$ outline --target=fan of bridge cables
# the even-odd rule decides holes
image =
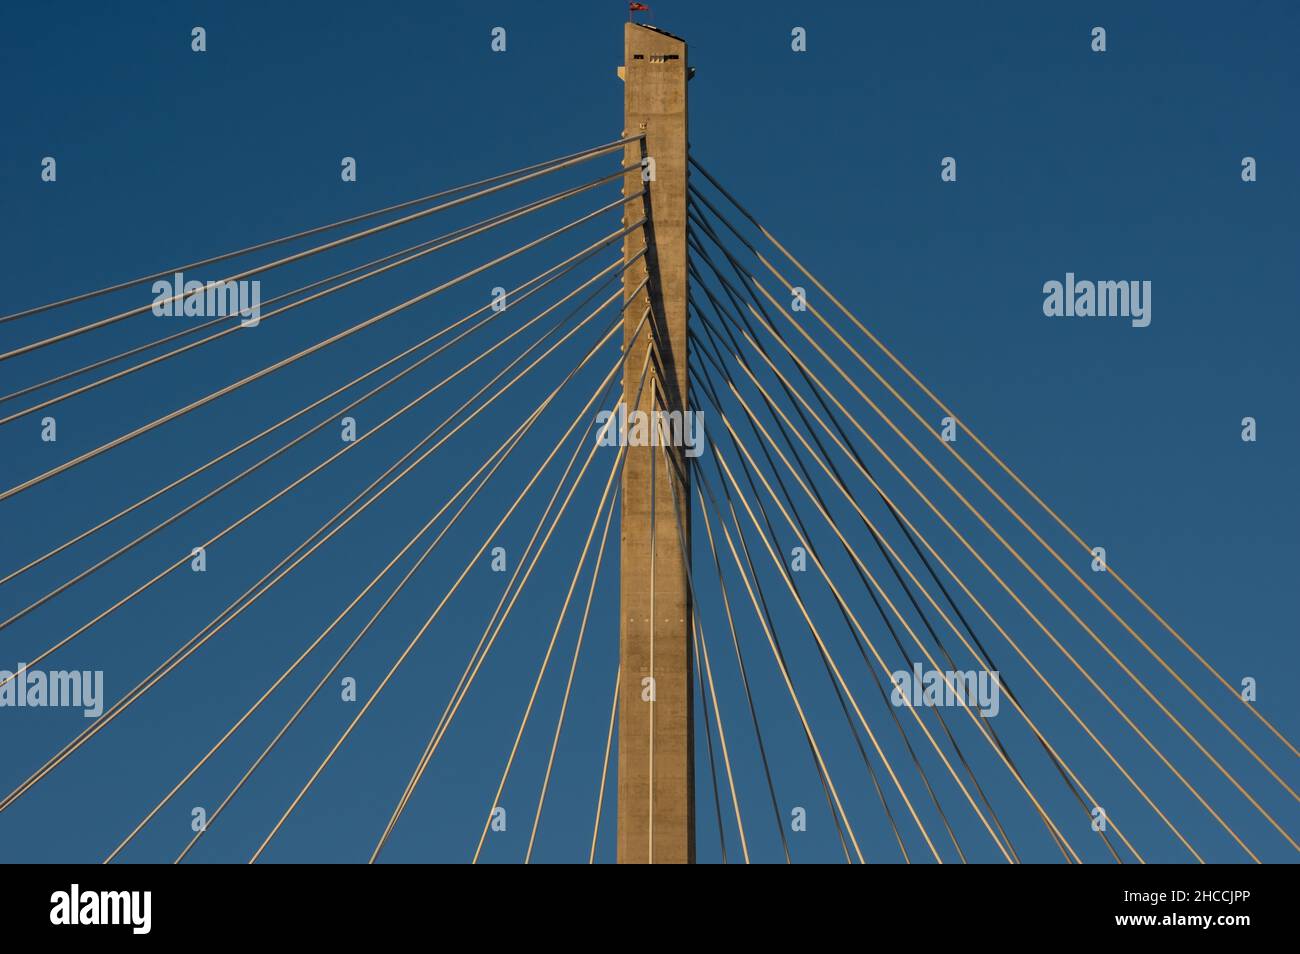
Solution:
[[[0,566],[1,733],[0,836],[21,856],[124,861],[341,860],[612,861],[619,685],[619,510],[627,445],[600,438],[627,393],[661,403],[661,315],[627,313],[658,281],[634,136],[0,317],[3,562]],[[659,444],[663,465],[682,476],[674,526],[656,528],[656,547],[682,548],[690,576],[698,859],[725,862],[1291,860],[1297,794],[1267,759],[1300,754],[1236,683],[1207,659],[1078,533],[693,158],[689,213],[689,410],[706,423],[698,454]]]
[[[732,643],[739,667],[753,671],[762,642],[787,691],[787,706],[801,723],[805,766],[817,776],[845,860],[1119,862],[1293,859],[1297,844],[1279,819],[1295,818],[1297,793],[1259,750],[1279,752],[1287,769],[1299,752],[1253,702],[1162,615],[1074,528],[699,162],[692,158],[689,216],[692,400],[711,424],[709,452],[689,464],[708,553],[694,562],[697,618]],[[766,771],[772,827],[790,825],[774,763]],[[853,782],[836,784],[829,749],[847,772],[851,753],[861,757]],[[733,790],[730,805],[738,831],[743,813]],[[879,810],[869,815],[865,793],[873,794]]]

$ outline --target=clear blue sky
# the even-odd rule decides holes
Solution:
[[[692,4],[659,0],[652,21],[690,41],[693,152],[1088,540],[1232,682],[1257,678],[1260,708],[1293,740],[1300,732],[1292,684],[1300,661],[1294,618],[1297,310],[1296,9],[1290,3],[1079,4]],[[0,161],[5,313],[579,150],[620,135],[623,2],[576,3],[282,4],[179,3],[16,8],[5,13]],[[8,860],[100,860],[207,749],[574,362],[577,345],[427,464],[0,817]],[[616,226],[610,218],[0,505],[3,574],[479,305],[493,285],[513,286]],[[613,199],[609,188],[355,288],[57,407],[59,442],[40,443],[38,414],[0,427],[0,483],[8,487]],[[115,700],[469,395],[484,375],[422,406],[214,548],[205,575],[179,571],[53,656],[44,668],[104,669],[108,701]],[[501,589],[483,561],[267,852],[266,860],[357,861],[368,856]],[[463,861],[472,853],[600,487],[589,479],[402,821],[384,859]],[[31,658],[339,447],[330,424],[316,438],[0,634],[0,670]],[[586,860],[617,649],[616,582],[608,574],[599,590],[537,847],[538,860]],[[983,596],[1208,860],[1244,860],[1229,837],[955,544],[944,543]],[[245,861],[356,710],[332,684],[195,851],[194,861]],[[1293,861],[1296,853],[1023,573],[1016,584],[1247,844],[1266,860]],[[189,837],[190,808],[215,805],[375,607],[374,594],[130,846],[127,860],[170,860]],[[470,528],[451,534],[345,667],[364,700],[545,451],[545,434],[501,475]],[[980,631],[1035,715],[1147,860],[1187,861],[1188,853],[987,626]],[[783,583],[765,579],[865,855],[897,861],[897,847]],[[789,703],[750,613],[745,634],[784,809],[808,807],[810,830],[791,837],[796,860],[843,860]],[[1057,568],[1052,579],[1284,828],[1300,831],[1297,804]],[[485,860],[522,859],[576,629],[569,619],[505,797],[509,830],[489,837]],[[262,277],[265,298],[613,168],[607,161]],[[0,589],[6,617],[240,468],[228,465]],[[1153,282],[1152,324],[1043,317],[1042,284],[1065,276]],[[1106,597],[1293,784],[1294,758],[1109,580]],[[77,711],[0,709],[0,790],[7,793],[87,723]],[[143,316],[0,365],[3,394],[158,336],[161,319]],[[759,861],[781,857],[733,671],[721,689],[751,848]],[[966,726],[962,740],[1025,859],[1060,860],[1014,783]],[[1107,857],[1053,772],[1008,711],[997,720],[1033,783],[1091,861]],[[0,326],[0,351],[149,301],[146,287]],[[363,431],[495,339],[491,331],[436,360],[356,415]],[[926,765],[971,859],[998,860],[991,841],[932,752]],[[845,634],[837,650],[896,766],[911,766]],[[607,351],[545,428],[557,436],[614,359]],[[719,857],[710,790],[700,788],[700,860]],[[714,597],[702,609],[715,668],[730,650]],[[535,509],[503,534],[511,555],[524,545]],[[1056,531],[1049,539],[1084,572],[1087,559]],[[340,182],[341,157],[357,158],[358,182]],[[1258,182],[1241,182],[1241,157],[1257,158]],[[790,51],[792,27],[807,28],[808,52]],[[1258,419],[1258,442],[1240,440],[1242,417]],[[43,156],[57,158],[57,183],[40,181]],[[193,26],[206,27],[208,51],[190,52]],[[957,159],[957,182],[940,182],[942,157]],[[612,858],[612,815],[606,815],[600,857]],[[1107,52],[1090,51],[1092,27],[1107,29]],[[507,52],[490,51],[494,26],[507,29]]]

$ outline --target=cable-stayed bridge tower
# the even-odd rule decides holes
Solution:
[[[691,605],[685,555],[689,553],[689,487],[679,449],[629,445],[622,477],[620,728],[618,738],[618,861],[680,863],[694,861]],[[626,196],[647,189],[641,200],[649,224],[625,238],[625,261],[646,253],[623,273],[626,295],[624,400],[629,413],[684,412],[687,407],[687,44],[680,38],[630,21],[625,27],[624,92],[626,137],[645,136],[626,145]],[[640,373],[647,347],[653,350],[644,384]],[[626,215],[638,218],[642,210],[629,208]]]

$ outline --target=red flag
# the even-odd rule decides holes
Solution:
[[[648,5],[638,2],[629,2],[629,12],[636,11],[642,11],[649,12],[650,9]]]

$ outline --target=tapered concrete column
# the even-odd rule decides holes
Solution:
[[[675,489],[689,551],[689,487],[656,446],[628,446],[622,486],[621,570],[621,670],[618,749],[617,857],[620,863],[686,863],[694,861],[694,813],[691,606],[674,502]],[[687,280],[686,255],[687,105],[687,49],[684,41],[651,27],[630,23],[625,26],[625,136],[645,132],[645,141],[627,146],[626,164],[642,164],[652,176],[645,208],[651,225],[624,240],[628,260],[649,243],[649,254],[625,273],[626,297],[649,275],[649,286],[626,305],[625,346],[631,350],[625,366],[624,393],[627,407],[649,413],[655,407],[650,376],[656,376],[671,410],[685,410],[687,394]],[[651,332],[664,361],[659,370],[652,361],[644,391],[637,400],[637,388]],[[630,195],[643,188],[642,172],[628,173],[624,193]],[[639,340],[631,339],[648,305],[653,313]],[[630,204],[626,215],[639,219],[640,204]],[[681,447],[668,451],[681,464]]]

